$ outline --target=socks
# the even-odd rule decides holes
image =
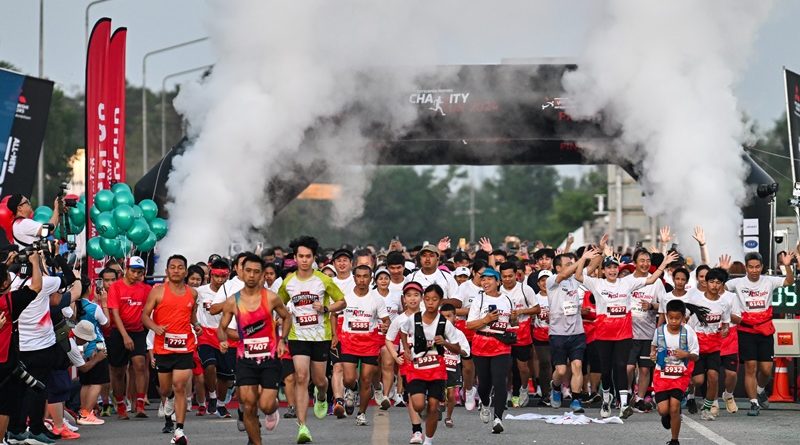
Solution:
[[[687,394],[686,397],[687,400],[692,400],[696,397],[695,396],[693,392],[691,392]]]
[[[705,410],[710,410],[713,404],[713,401],[711,400],[705,400],[702,409]]]
[[[726,391],[724,391],[722,395],[723,400],[727,400],[733,398],[733,394]]]
[[[603,389],[603,402],[606,403],[610,404],[612,400],[611,394],[609,390]]]
[[[628,403],[629,391],[625,390],[622,390],[618,393],[620,393],[620,406],[628,406]]]
[[[755,399],[750,399],[750,403],[753,404],[758,405],[760,406],[757,399],[753,398]]]
[[[558,384],[554,383],[556,382],[551,381],[551,385],[552,391],[561,392],[561,387],[560,383]]]
[[[184,425],[183,423],[176,423],[176,428],[179,429],[183,429]]]
[[[416,433],[417,432],[422,433],[421,424],[412,424],[412,433]]]
[[[210,393],[209,391],[208,397],[211,399],[217,399],[217,395],[216,391],[211,391]]]
[[[432,445],[433,443],[433,438],[428,437],[426,436],[424,440],[424,441],[423,445]]]
[[[757,394],[760,395],[764,393],[765,389],[764,387],[757,386]]]

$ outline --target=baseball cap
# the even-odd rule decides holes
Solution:
[[[336,274],[336,270],[333,264],[327,264],[320,270],[322,271],[327,270],[325,269],[330,270],[335,274]]]
[[[611,256],[606,256],[603,261],[602,266],[603,267],[608,267],[612,265],[616,265],[619,266],[619,262],[615,257]]]
[[[96,339],[96,334],[94,329],[94,325],[88,320],[82,320],[78,322],[72,330],[73,334],[77,337],[88,342],[92,341]]]
[[[464,275],[469,276],[470,272],[469,268],[461,266],[455,269],[454,276],[459,276]]]
[[[24,197],[20,194],[12,194],[8,199],[6,203],[7,208],[11,211],[12,214],[16,214],[19,206],[22,202]]]
[[[424,290],[421,284],[415,281],[410,281],[404,285],[403,288],[403,293],[404,293],[408,290],[417,290],[420,294],[424,293]]]
[[[500,280],[500,273],[494,269],[490,267],[486,267],[481,275],[482,277],[486,277],[486,276],[494,278],[497,280]]]
[[[537,283],[540,279],[544,278],[548,278],[554,275],[553,274],[550,270],[542,270],[537,273],[536,278]]]
[[[137,256],[133,256],[128,259],[127,263],[127,267],[129,268],[136,269],[144,269],[146,268],[144,260],[141,257]]]
[[[438,257],[439,253],[439,252],[437,247],[431,244],[427,244],[420,249],[419,254],[420,255],[424,252],[431,252],[437,255]]]
[[[333,261],[334,260],[342,256],[347,256],[351,261],[353,258],[353,252],[348,249],[342,248],[335,250],[332,256]]]
[[[383,273],[384,274],[390,275],[387,269],[383,267],[381,267],[377,269],[374,276],[377,278],[379,275]]]

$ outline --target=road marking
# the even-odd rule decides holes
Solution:
[[[694,430],[701,435],[718,445],[734,445],[736,444],[728,440],[706,427],[684,415],[682,415],[682,422]]]
[[[371,443],[377,445],[389,445],[390,419],[387,411],[382,411],[377,409],[373,409],[372,438]]]

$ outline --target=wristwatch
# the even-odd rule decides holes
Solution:
[[[326,314],[330,312],[330,309],[326,306],[324,306],[323,309],[323,314]]]

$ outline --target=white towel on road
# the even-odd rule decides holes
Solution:
[[[604,419],[592,418],[586,416],[582,414],[575,414],[571,412],[566,412],[562,415],[544,415],[532,413],[528,413],[517,415],[506,414],[505,419],[508,420],[544,420],[546,423],[560,425],[584,425],[592,423],[607,424],[623,424],[623,420],[616,416]]]

